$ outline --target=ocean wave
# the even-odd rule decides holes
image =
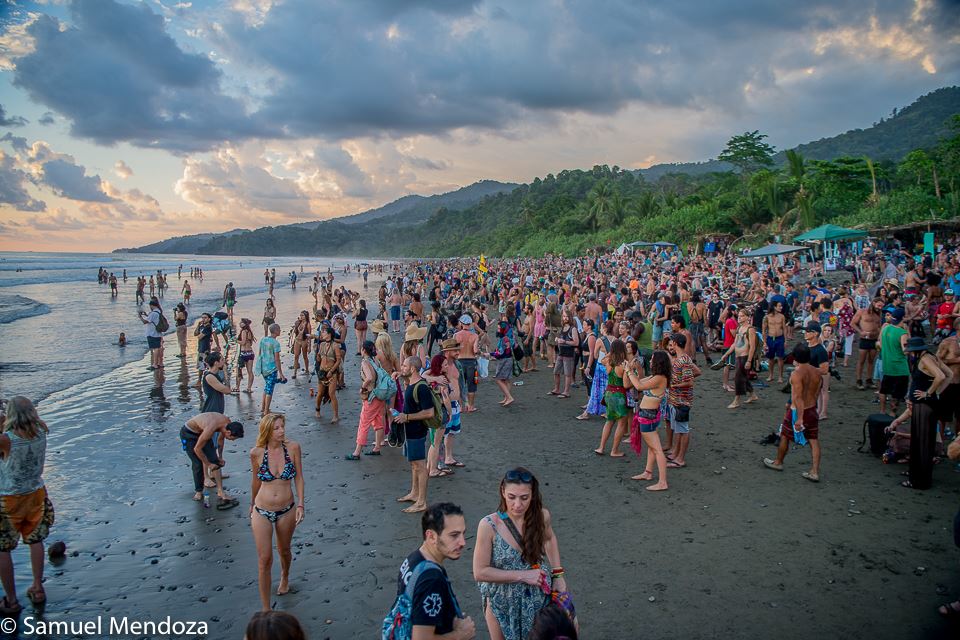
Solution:
[[[49,313],[50,309],[47,305],[23,296],[8,294],[0,294],[0,324],[10,323],[20,319]]]

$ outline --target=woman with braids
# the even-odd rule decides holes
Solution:
[[[482,596],[484,616],[492,640],[524,640],[530,633],[537,613],[551,602],[551,592],[557,592],[559,599],[569,602],[563,569],[560,565],[558,541],[552,528],[550,512],[543,507],[538,480],[526,469],[519,467],[506,472],[499,486],[500,500],[498,511],[483,518],[479,524],[473,560],[473,572]]]
[[[640,395],[640,403],[633,420],[630,443],[639,456],[642,449],[641,440],[647,447],[647,459],[644,472],[631,478],[635,480],[653,480],[653,468],[656,463],[658,470],[659,481],[645,488],[650,491],[662,491],[668,488],[666,472],[667,462],[657,430],[661,420],[663,402],[671,381],[672,367],[669,355],[664,351],[658,350],[653,353],[650,376],[642,377],[643,366],[637,361],[630,362],[625,369],[625,379]]]

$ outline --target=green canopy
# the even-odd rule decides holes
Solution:
[[[809,231],[794,238],[795,241],[802,242],[818,242],[831,241],[850,240],[864,238],[868,236],[867,231],[845,228],[830,224],[826,224]]]
[[[801,251],[810,251],[809,247],[798,246],[794,245],[774,244],[769,245],[743,253],[742,257],[750,258],[776,256]]]

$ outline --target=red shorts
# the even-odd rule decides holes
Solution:
[[[804,435],[807,440],[814,440],[818,439],[819,425],[818,423],[819,419],[816,407],[807,407],[803,413],[803,419]],[[792,411],[788,405],[781,428],[780,434],[792,441],[794,436],[792,417]]]
[[[52,504],[48,498],[46,488],[42,487],[29,494],[0,496],[0,551],[9,552],[16,548],[21,537],[25,544],[32,544],[43,541],[49,533],[49,527],[54,523],[54,510]]]

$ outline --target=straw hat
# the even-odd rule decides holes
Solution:
[[[441,351],[459,350],[460,346],[458,342],[455,338],[450,338],[445,340],[441,344]]]
[[[418,327],[414,324],[407,327],[404,336],[404,342],[411,341],[420,341],[425,337],[428,331],[427,327]]]
[[[381,333],[387,333],[387,329],[384,321],[379,319],[375,319],[370,324],[370,328],[374,335]]]

